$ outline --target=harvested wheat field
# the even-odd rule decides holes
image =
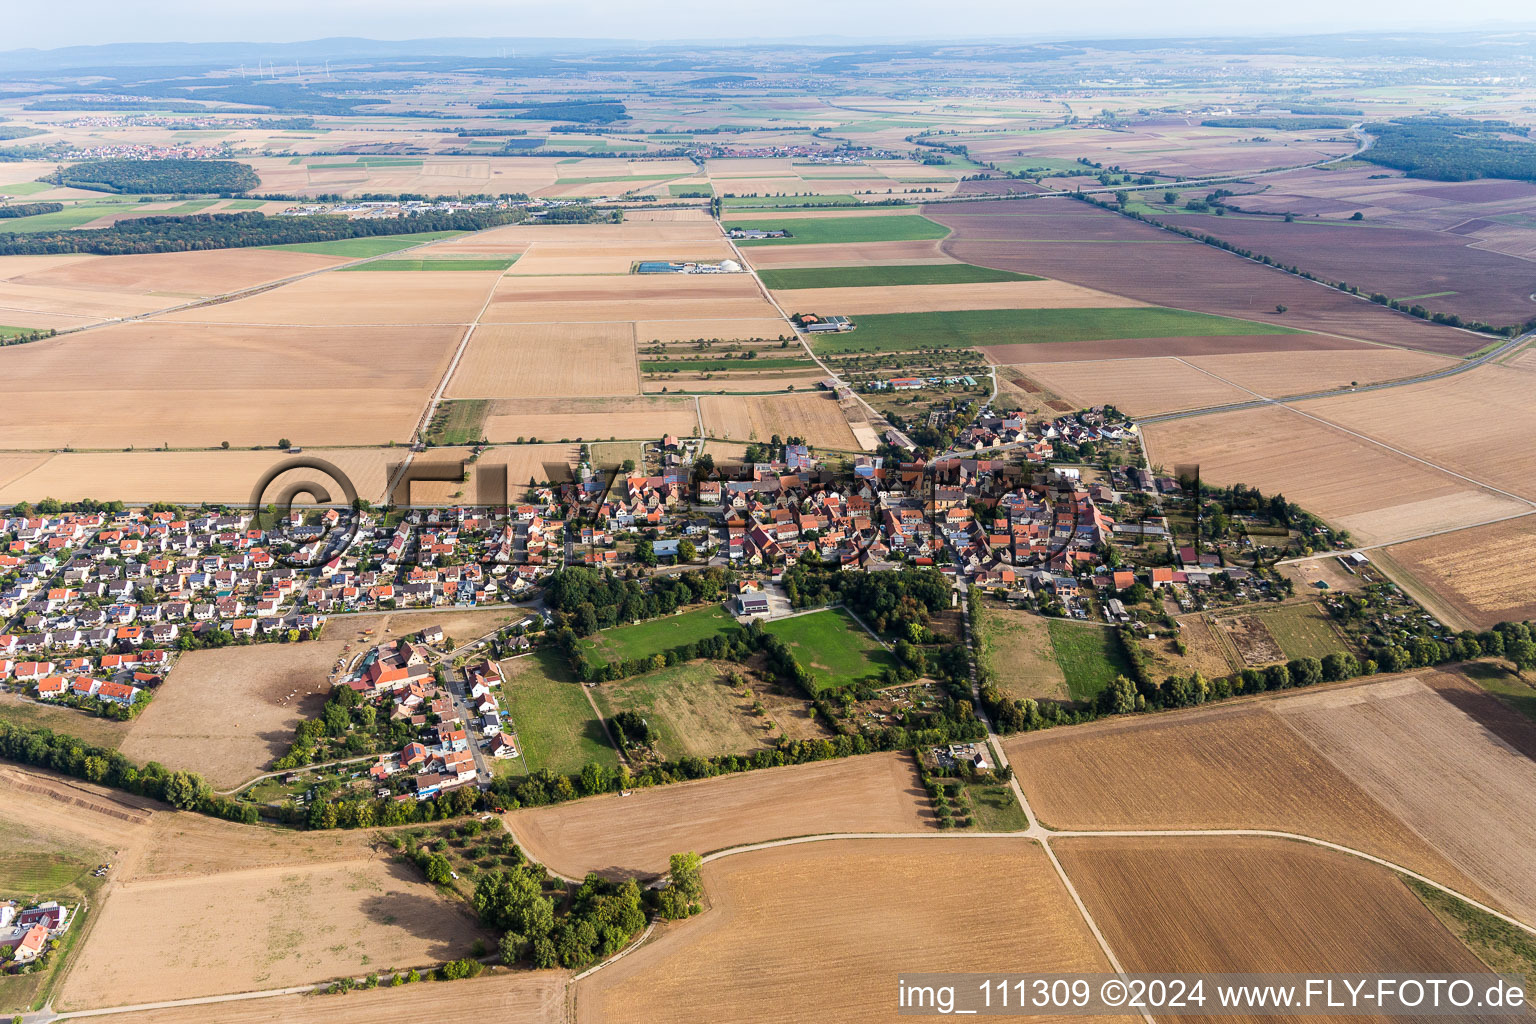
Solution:
[[[142,840],[159,805],[149,800],[37,769],[3,764],[0,770],[0,823],[18,826],[37,836],[58,835],[64,838],[60,845],[81,843],[98,847],[116,857]]]
[[[267,325],[368,326],[467,324],[477,317],[501,272],[489,271],[427,274],[393,271],[323,274],[297,281],[248,297],[181,310],[156,321]]]
[[[756,771],[635,791],[629,797],[601,796],[555,806],[518,810],[505,817],[527,854],[560,874],[579,878],[589,871],[611,874],[665,872],[670,854],[690,850],[703,853],[781,838],[833,832],[914,832],[931,828],[926,797],[909,754],[890,753]]]
[[[634,241],[570,243],[543,241],[533,243],[508,272],[508,276],[629,275],[634,264],[642,261],[713,262],[731,258],[733,252],[722,237],[711,241]]]
[[[1339,843],[1394,861],[1466,892],[1471,887],[1464,875],[1291,729],[1263,700],[1012,737],[1003,744],[1036,815],[1048,826],[1067,830],[1226,828],[1259,828],[1294,832]]]
[[[795,337],[793,329],[784,319],[775,316],[764,318],[641,321],[635,324],[636,336],[640,344],[685,342],[714,339],[724,341],[762,339],[776,340]]]
[[[440,898],[419,877],[418,868],[373,855],[310,865],[231,871],[206,876],[118,882],[101,908],[80,956],[67,978],[57,1001],[61,1008],[79,1009],[291,986],[346,975],[360,975],[387,965],[430,965],[467,954],[474,939],[490,940],[461,909]]]
[[[5,281],[0,283],[0,309],[7,323],[35,326],[77,326],[63,319],[92,321],[144,314],[179,305],[183,300],[166,298],[131,292],[117,292],[80,286],[35,285]],[[43,322],[49,316],[59,318],[59,322]]]
[[[667,434],[690,436],[698,433],[697,416],[692,399],[633,398],[564,399],[502,399],[493,403],[485,422],[485,436],[492,441],[510,441],[518,437],[587,439],[615,437],[657,440]]]
[[[449,398],[515,398],[545,396],[559,398],[581,396],[632,395],[640,390],[633,325],[626,322],[605,323],[536,323],[516,325],[484,325],[477,327],[445,392]]]
[[[1169,357],[1151,357],[1094,361],[1040,362],[1022,364],[1017,367],[1024,375],[1081,407],[1110,403],[1130,416],[1141,416],[1213,406],[1250,400],[1252,394],[1221,381],[1180,359]]]
[[[354,991],[341,998],[322,994],[298,995],[220,1003],[212,1013],[208,1005],[193,1005],[115,1015],[113,1020],[122,1024],[377,1024],[381,1019],[424,1020],[444,1015],[445,994],[439,985],[417,985]],[[564,1024],[567,976],[563,971],[499,971],[479,978],[454,982],[450,993],[453,1015],[468,1020],[485,1020],[503,1024]]]
[[[13,264],[0,264],[0,278],[18,284],[165,297],[159,306],[177,305],[175,300],[214,296],[346,263],[344,258],[293,251],[246,248],[114,256],[88,257],[13,275],[7,274]]]
[[[775,268],[915,264],[956,262],[941,251],[938,239],[876,242],[811,244],[749,247],[745,252],[749,264],[757,269]]]
[[[1346,854],[1281,840],[1246,837],[1171,838],[1108,837],[1059,839],[1052,848],[1109,945],[1129,972],[1305,972],[1309,973],[1482,972],[1487,970],[1389,870]]]
[[[1363,686],[1296,695],[1273,703],[1274,711],[1309,743],[1374,798],[1494,895],[1497,905],[1525,921],[1536,920],[1536,879],[1529,867],[1536,862],[1536,763],[1497,738],[1481,723],[1414,676]]]
[[[700,399],[707,435],[725,440],[768,441],[773,435],[802,437],[812,447],[858,449],[858,444],[836,400],[830,394],[807,394],[803,395],[757,396],[739,398],[705,397]]]
[[[1385,391],[1361,393],[1301,403],[1299,408],[1430,461],[1536,501],[1536,453],[1530,442],[1536,435],[1536,379],[1520,369],[1487,365],[1454,376]]]
[[[1142,302],[1062,282],[1043,280],[984,283],[797,289],[778,293],[780,301],[792,311],[837,313],[848,315],[986,309],[1115,308],[1145,306]]]
[[[489,323],[595,322],[655,319],[686,319],[773,318],[777,312],[762,295],[753,276],[745,274],[686,275],[682,274],[633,275],[628,274],[551,277],[506,277],[499,286],[482,320]]]
[[[34,501],[47,496],[70,502],[84,499],[119,500],[132,504],[157,501],[247,503],[253,488],[268,468],[289,457],[283,452],[268,449],[260,451],[132,452],[72,452],[38,456],[35,468],[0,485],[0,502]],[[307,449],[306,454],[332,462],[351,479],[360,498],[382,501],[388,466],[403,459],[405,452],[380,449]],[[281,491],[292,478],[286,474],[267,489],[269,494]],[[308,477],[318,479],[316,471],[306,471]],[[271,431],[284,425],[273,423]]]
[[[330,674],[347,643],[340,639],[324,639],[304,643],[239,646],[182,653],[148,708],[138,716],[120,751],[137,762],[157,761],[171,768],[198,771],[219,789],[230,788],[270,769],[271,762],[288,750],[300,720],[319,716],[331,688]]]
[[[1303,356],[1292,353],[1275,352],[1196,356],[1187,357],[1189,362],[1239,387],[1249,389],[1268,397],[1298,394],[1327,388],[1390,381],[1436,371],[1457,362],[1447,357],[1428,353],[1382,347],[1312,351]]]
[[[1221,486],[1239,482],[1284,496],[1352,533],[1357,543],[1377,544],[1412,538],[1430,532],[1504,517],[1528,510],[1528,504],[1478,487],[1282,407],[1267,407],[1144,425],[1143,432],[1150,461],[1168,466],[1199,463],[1203,478]]]
[[[1536,540],[1536,517],[1527,516],[1394,546],[1375,554],[1388,570],[1398,569],[1394,576],[1408,575],[1410,587],[1416,582],[1429,589],[1434,607],[1448,618],[1467,628],[1487,628],[1503,621],[1524,621],[1536,617],[1536,562],[1530,555]]]
[[[734,855],[705,865],[703,876],[710,907],[701,917],[667,927],[649,944],[576,986],[576,1020],[584,1024],[695,1022],[858,1022],[898,1020],[894,984],[898,971],[1107,971],[1109,966],[1039,846],[1023,839],[937,838],[820,842]],[[987,899],[976,899],[977,878],[989,879]]]

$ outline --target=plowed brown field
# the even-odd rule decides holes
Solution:
[[[736,855],[705,865],[704,880],[711,906],[702,916],[668,927],[648,945],[576,986],[576,1019],[583,1024],[633,1021],[654,1024],[707,1021],[717,1024],[899,1020],[894,983],[900,971],[1106,971],[1109,967],[1040,848],[1026,839],[892,840],[813,843]],[[990,879],[986,900],[975,899],[975,879]]]
[[[531,857],[564,875],[577,878],[592,870],[607,874],[665,872],[670,854],[689,851],[702,853],[780,838],[831,832],[915,832],[933,827],[925,795],[910,755],[891,753],[765,770],[635,791],[629,797],[603,796],[555,806],[514,811],[505,819]]]

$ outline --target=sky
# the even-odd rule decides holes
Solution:
[[[1047,0],[969,0],[959,18],[927,0],[789,0],[723,3],[718,0],[465,0],[262,0],[258,3],[232,3],[225,0],[73,0],[60,7],[19,1],[6,6],[0,50],[127,42],[292,41],[338,36],[397,39],[461,36],[559,36],[652,40],[813,38],[812,32],[868,41],[1006,38],[1100,38],[1176,35],[1284,34],[1355,30],[1479,29],[1491,25],[1536,24],[1536,10],[1528,0],[1288,0],[1280,5],[1219,0],[1099,0],[1086,8]]]

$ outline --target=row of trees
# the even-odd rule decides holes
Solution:
[[[669,614],[688,605],[721,600],[732,574],[723,568],[712,567],[696,572],[654,578],[646,585],[638,581],[620,579],[612,571],[570,566],[547,577],[544,594],[547,606],[556,612],[556,628],[568,628],[580,638],[622,622],[631,622]]]
[[[58,212],[63,210],[63,204],[55,202],[33,202],[8,205],[0,205],[0,219],[11,219]]]
[[[27,255],[81,253],[116,255],[248,247],[319,242],[423,232],[473,231],[527,220],[527,213],[521,208],[423,213],[408,217],[353,220],[341,215],[320,215],[308,217],[268,217],[256,211],[225,214],[197,214],[181,217],[159,216],[120,220],[107,228],[28,233],[0,233],[0,255]]]

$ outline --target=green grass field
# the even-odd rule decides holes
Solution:
[[[777,269],[761,270],[759,275],[765,285],[773,290],[846,287],[875,287],[1003,282],[1008,281],[1039,281],[1040,277],[960,263],[945,264]]]
[[[611,660],[626,660],[644,657],[718,634],[732,632],[739,628],[732,617],[716,604],[701,609],[601,631],[583,639],[580,643],[584,658],[594,665],[605,665]]]
[[[972,813],[973,830],[985,832],[1010,832],[1023,831],[1029,829],[1029,820],[1009,786],[994,784],[963,785],[960,798],[964,805],[968,805]],[[988,751],[989,760],[996,756]]]
[[[33,328],[29,328],[4,325],[0,325],[0,340],[15,337],[33,330]]]
[[[819,336],[815,342],[816,351],[834,354],[863,351],[899,351],[934,348],[972,348],[986,346],[1113,339],[1187,336],[1260,335],[1301,333],[1290,328],[1200,313],[1156,307],[1129,308],[1015,309],[863,315],[854,319],[858,329],[848,333]]]
[[[1048,628],[1056,659],[1065,677],[1069,694],[1074,701],[1091,702],[1118,675],[1129,674],[1130,668],[1116,638],[1109,628],[1091,624],[1078,625],[1058,619],[1050,619]]]
[[[828,610],[767,623],[765,629],[790,645],[797,660],[812,674],[815,690],[822,691],[850,686],[865,680],[877,680],[884,667],[896,664],[893,656],[882,647],[849,615],[839,610]]]
[[[78,859],[67,857],[41,857],[35,854],[11,853],[0,853],[0,893],[24,895],[52,895],[61,893],[84,877],[94,866]]]
[[[465,232],[443,231],[364,237],[317,242],[289,244],[263,247],[280,251],[293,251],[352,258],[365,258],[383,255],[427,242],[457,237]]]
[[[697,184],[673,184],[668,185],[669,194],[673,197],[702,194],[712,196],[714,193],[713,186],[707,183]]]
[[[725,208],[758,209],[792,207],[809,207],[833,205],[846,205],[858,202],[854,196],[845,194],[817,195],[733,196],[724,199]]]
[[[641,361],[640,368],[644,373],[747,371],[815,367],[814,363],[808,359],[780,358],[762,359],[680,359],[660,361]]]
[[[490,399],[464,399],[442,401],[428,427],[427,436],[428,443],[442,445],[455,445],[470,444],[480,441],[484,436],[485,421],[490,408]]]
[[[104,200],[100,201],[88,201],[66,206],[63,210],[19,218],[0,220],[0,233],[32,233],[44,231],[66,230],[79,227],[113,212],[127,212],[140,208],[138,203]]]
[[[601,724],[588,703],[582,687],[570,673],[562,656],[554,650],[546,650],[504,663],[508,677],[502,688],[506,710],[510,713],[529,770],[546,769],[559,773],[576,773],[589,761],[611,768],[618,766],[617,754],[607,739]]]
[[[267,204],[264,200],[245,199],[229,200],[224,209],[226,211],[244,211],[260,209]]]
[[[1332,653],[1340,653],[1347,650],[1347,646],[1322,609],[1317,604],[1303,603],[1259,611],[1255,613],[1276,640],[1287,659],[1310,657],[1321,658]]]
[[[1483,689],[1493,694],[1506,704],[1532,721],[1536,721],[1536,687],[1501,666],[1484,662],[1464,664],[1462,671]]]
[[[726,220],[726,226],[767,230],[785,230],[791,232],[791,237],[741,240],[739,246],[842,243],[908,240],[939,239],[949,235],[950,230],[920,215],[856,216],[844,217],[775,219],[770,215],[763,217],[731,217]]]
[[[0,185],[0,194],[19,196],[32,195],[58,187],[50,183],[35,181],[30,181],[4,185]]]
[[[750,752],[764,745],[770,738],[763,719],[751,714],[751,701],[737,694],[727,682],[729,667],[697,660],[616,682],[603,683],[591,691],[606,718],[624,710],[633,710],[646,719],[653,732],[653,746],[663,759]]]
[[[215,204],[218,200],[197,200],[189,201],[163,211],[164,215],[188,215],[200,212]]]
[[[400,259],[378,260],[363,264],[344,268],[346,272],[422,271],[441,272],[504,271],[516,261],[516,257],[509,258],[439,259]]]

